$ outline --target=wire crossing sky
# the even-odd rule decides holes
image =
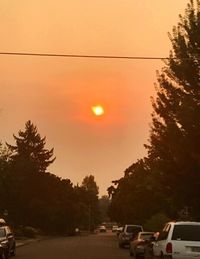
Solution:
[[[21,52],[0,52],[0,55],[4,55],[23,56],[30,56],[49,57],[54,57],[73,58],[86,58],[105,59],[121,59],[146,60],[158,60],[175,59],[179,59],[176,57],[172,58],[166,57],[161,57],[135,56],[121,56],[103,55],[91,55],[73,54],[67,54],[49,53],[39,53]],[[187,58],[182,57],[181,59],[185,60],[189,60],[192,58],[185,57]],[[198,59],[200,59],[199,57]]]

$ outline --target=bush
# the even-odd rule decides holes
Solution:
[[[23,233],[25,237],[31,238],[35,238],[36,234],[37,234],[37,230],[35,228],[28,226],[27,226],[23,228]]]
[[[39,235],[39,231],[36,229],[30,226],[21,226],[16,229],[15,230],[15,235],[18,237],[35,238],[38,233]]]
[[[144,225],[144,229],[148,231],[152,231],[156,232],[161,230],[163,228],[164,224],[170,221],[170,219],[163,213],[158,213],[154,215],[150,218],[150,219],[146,221]]]

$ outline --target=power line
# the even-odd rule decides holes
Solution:
[[[20,52],[0,52],[0,55],[4,55],[21,56],[32,56],[49,57],[53,57],[72,58],[84,58],[103,59],[121,59],[140,60],[157,60],[170,59],[167,57],[157,57],[139,56],[120,56],[112,55],[90,55],[72,54],[65,54],[47,53],[38,53]]]
[[[4,55],[21,56],[31,56],[48,57],[52,57],[71,58],[83,58],[102,59],[120,59],[139,60],[167,60],[171,59],[176,60],[182,59],[180,60],[190,60],[193,58],[189,57],[179,57],[181,58],[175,57],[165,57],[147,56],[126,56],[108,55],[91,55],[73,54],[67,54],[49,53],[40,53],[22,52],[0,52],[0,55]],[[200,60],[200,57],[194,57],[195,60]]]

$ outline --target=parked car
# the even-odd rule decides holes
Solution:
[[[146,244],[145,243],[144,250],[144,259],[153,259],[153,246],[155,242],[155,240],[157,240],[159,233],[160,232],[155,232],[154,234]]]
[[[185,222],[170,222],[166,224],[153,245],[153,258],[161,258],[180,259],[184,259],[200,258],[200,222]]]
[[[4,247],[0,244],[0,259],[5,259],[6,257],[6,251]]]
[[[130,243],[130,256],[134,256],[135,259],[142,256],[144,257],[145,246],[149,243],[151,242],[151,238],[153,237],[154,233],[155,232],[139,232],[136,236]]]
[[[99,227],[99,232],[107,232],[106,227],[103,225]]]
[[[3,258],[8,259],[10,255],[13,256],[16,254],[16,249],[15,238],[13,233],[10,227],[8,226],[1,226],[0,229],[0,248],[1,256],[0,258],[5,259]]]
[[[135,238],[135,236],[139,233],[137,232],[143,231],[143,227],[139,225],[125,225],[122,230],[122,231],[119,235],[118,240],[118,244],[120,248],[124,247],[125,246],[130,245],[130,241]]]
[[[117,232],[118,226],[117,225],[113,225],[112,228],[112,232],[115,233]]]

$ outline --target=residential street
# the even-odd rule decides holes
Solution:
[[[122,249],[118,248],[117,238],[115,234],[109,232],[107,233],[102,233],[91,235],[86,236],[64,237],[44,240],[31,243],[17,248],[17,253],[16,258],[27,259],[80,259],[118,259],[129,258],[129,249]]]

